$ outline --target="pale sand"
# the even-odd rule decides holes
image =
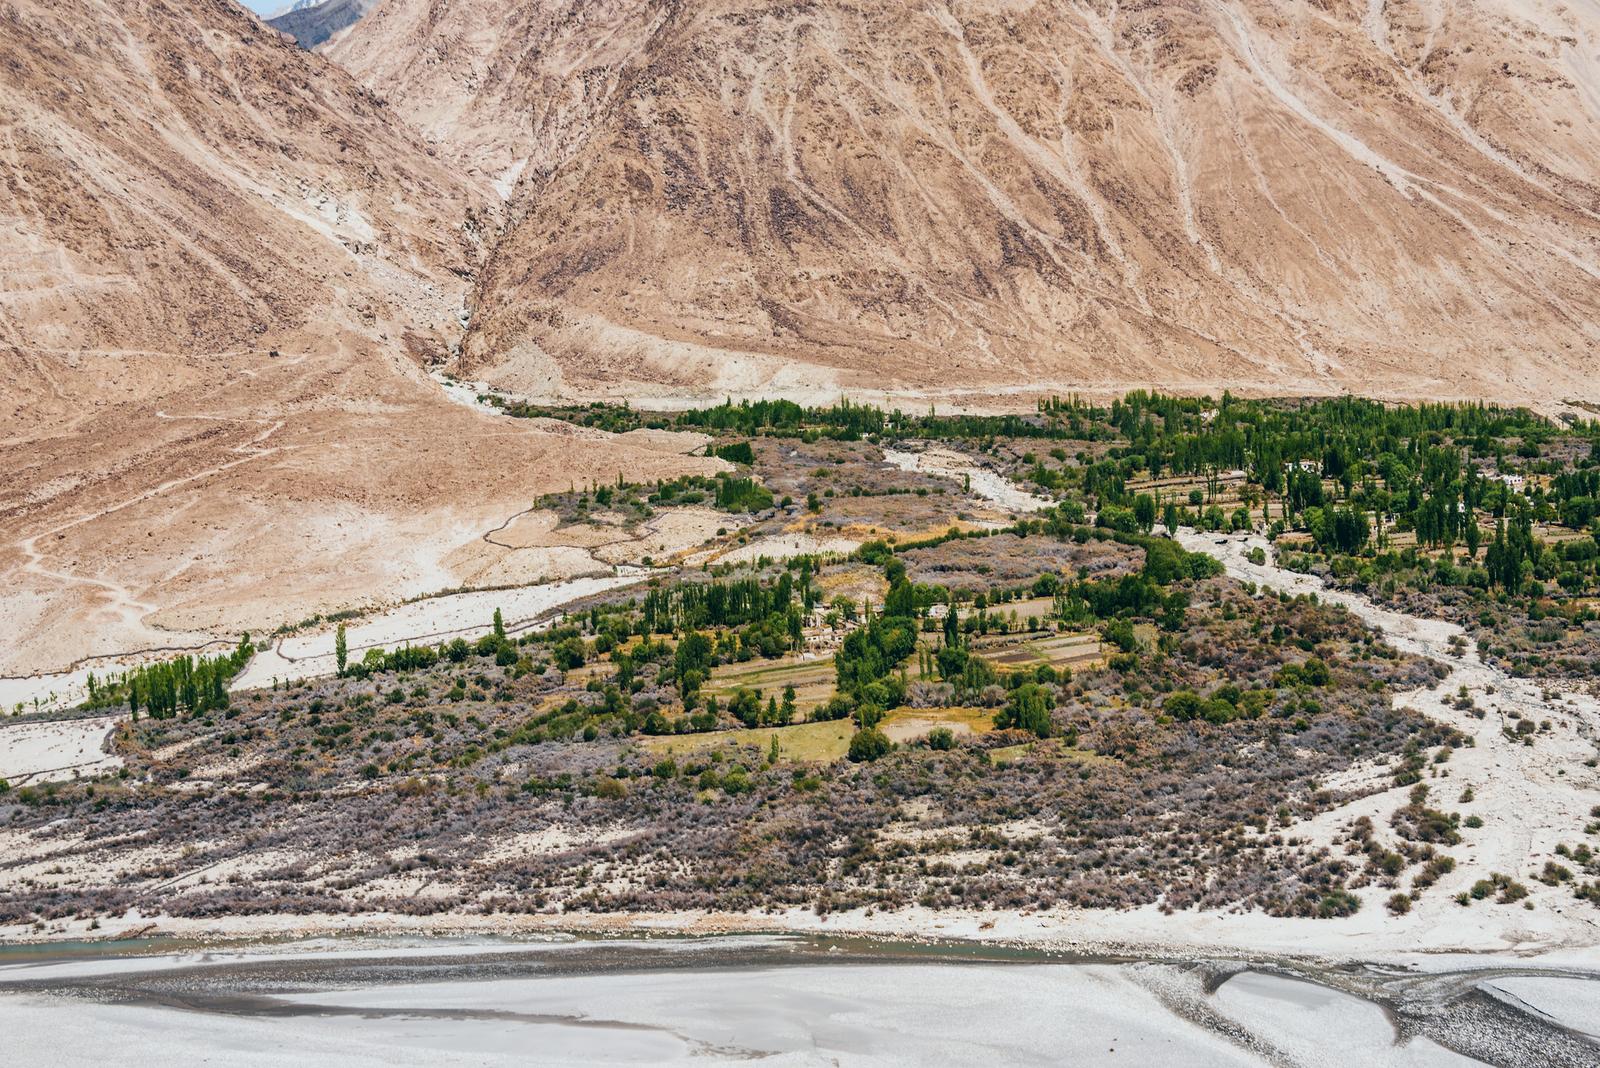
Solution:
[[[508,633],[528,628],[535,619],[571,601],[641,581],[646,573],[634,568],[617,568],[617,573],[505,590],[467,592],[424,599],[369,616],[346,625],[347,646],[351,660],[358,660],[368,648],[392,648],[405,643],[425,644],[457,637],[472,639],[491,631],[494,610],[500,609]],[[337,627],[324,627],[316,631],[292,635],[259,652],[231,688],[236,691],[271,685],[274,680],[285,681],[330,675],[336,672],[335,648]]]
[[[706,558],[718,563],[751,563],[764,557],[774,560],[783,560],[806,555],[847,555],[859,548],[861,540],[847,537],[820,535],[810,532],[800,531],[782,533],[760,538],[724,551],[712,550]]]
[[[969,457],[950,449],[934,447],[916,452],[892,449],[884,449],[885,461],[905,471],[917,471],[969,484],[971,493],[1008,513],[1025,514],[1053,507],[1055,502],[1027,491],[993,470],[980,466]]]
[[[346,622],[351,654],[357,658],[367,647],[436,642],[444,637],[477,636],[487,629],[495,607],[500,607],[509,625],[519,625],[568,601],[638,581],[643,574],[632,566],[648,558],[657,565],[679,560],[717,538],[719,531],[737,531],[751,520],[702,507],[663,509],[630,529],[616,515],[607,523],[560,526],[556,512],[534,509],[507,517],[497,528],[478,538],[459,531],[454,539],[465,542],[425,571],[434,589],[456,584],[495,588],[492,592],[451,594],[373,610]],[[49,710],[74,706],[86,699],[89,674],[103,679],[139,665],[171,658],[181,650],[166,647],[97,658],[68,671],[0,680],[0,715],[18,708]],[[257,640],[262,649],[233,686],[235,690],[334,673],[333,626],[324,626],[275,642]],[[189,653],[211,655],[230,649],[236,639],[207,640],[208,635],[196,634]]]
[[[18,1063],[163,1065],[168,1062],[367,1064],[685,1064],[760,1059],[773,1064],[1165,1064],[1191,1066],[1291,1065],[1295,1068],[1373,1064],[1442,1068],[1476,1063],[1422,1037],[1405,1037],[1374,997],[1384,996],[1415,1023],[1442,1009],[1454,1016],[1437,1034],[1459,1036],[1470,1045],[1548,1043],[1554,1035],[1541,1025],[1590,1010],[1599,984],[1594,969],[1492,956],[1412,962],[1404,969],[1266,970],[1191,959],[973,961],[959,950],[820,943],[744,935],[736,938],[589,940],[560,937],[538,940],[350,939],[188,947],[139,957],[80,952],[0,966],[0,1026]],[[1478,989],[1505,999],[1517,1012],[1497,1024],[1459,1008]]]
[[[757,1059],[773,1064],[1004,1064],[1110,1055],[1137,1064],[1163,1062],[1209,1068],[1261,1065],[1264,1061],[1164,1006],[1134,967],[1113,965],[953,965],[938,960],[906,964],[808,962],[797,966],[697,967],[499,978],[368,984],[330,974],[332,988],[273,995],[270,1015],[241,1006],[223,1012],[4,993],[5,979],[128,974],[128,961],[0,970],[0,1025],[6,1030],[8,1054],[20,1063],[162,1065],[220,1059],[235,1065],[275,1065],[290,1061],[331,1065],[538,1064],[687,1064]],[[207,966],[239,967],[261,957],[224,952],[206,955]],[[195,958],[141,961],[180,977]],[[569,955],[603,947],[529,947],[519,952]],[[375,953],[382,961],[437,953],[426,947],[406,954]],[[455,952],[518,952],[514,947],[466,947]],[[678,955],[684,947],[660,946],[655,952]]]
[[[428,644],[455,637],[474,638],[489,631],[496,608],[501,611],[507,630],[516,633],[569,602],[644,581],[651,572],[634,565],[647,559],[657,564],[669,561],[717,536],[717,530],[736,529],[748,520],[703,508],[663,509],[633,529],[590,525],[558,527],[553,512],[533,512],[512,519],[494,536],[514,539],[504,543],[518,548],[500,551],[547,555],[576,570],[587,558],[586,572],[554,582],[430,597],[346,622],[346,640],[351,660],[359,659],[368,647],[392,648],[403,643]],[[331,675],[337,670],[334,654],[337,626],[325,626],[291,635],[260,651],[231,688],[241,690],[289,680]]]
[[[670,431],[643,427],[617,435],[560,421],[541,419],[538,424],[545,426],[555,423],[556,432],[568,436],[598,440],[615,440],[665,453],[679,455],[695,455],[701,453],[712,439],[709,435],[692,431]],[[450,400],[486,414],[504,416],[504,410],[486,398],[495,397],[512,402],[523,399],[496,389],[486,382],[455,379],[439,371],[430,374]],[[545,406],[554,406],[564,403],[564,398],[545,397]],[[636,407],[651,408],[649,404]]]
[[[1458,655],[1449,643],[1463,629],[1446,621],[1419,618],[1378,606],[1355,594],[1326,589],[1318,578],[1282,570],[1270,559],[1271,547],[1264,539],[1246,535],[1225,536],[1180,530],[1176,537],[1185,548],[1218,556],[1231,576],[1270,589],[1317,595],[1322,601],[1341,605],[1377,629],[1398,649],[1438,660],[1452,671],[1439,685],[1395,695],[1395,706],[1413,708],[1472,737],[1474,745],[1456,749],[1445,766],[1448,778],[1427,779],[1435,807],[1483,818],[1482,829],[1462,828],[1462,843],[1442,849],[1458,861],[1456,869],[1423,894],[1406,917],[1388,917],[1382,904],[1391,892],[1375,887],[1360,891],[1364,908],[1346,924],[1393,931],[1399,945],[1411,938],[1419,948],[1454,941],[1486,947],[1498,936],[1507,944],[1600,944],[1600,939],[1567,886],[1549,887],[1531,878],[1559,844],[1579,841],[1591,809],[1600,803],[1600,774],[1588,766],[1600,733],[1600,699],[1571,685],[1514,678],[1480,660],[1470,640]],[[1360,815],[1373,819],[1378,840],[1392,847],[1389,814],[1406,804],[1410,788],[1385,784],[1385,789],[1281,830],[1282,835],[1328,845]],[[1511,875],[1526,884],[1534,911],[1485,903],[1461,908],[1452,898],[1494,871]],[[1511,712],[1553,725],[1530,745],[1505,737]],[[1483,720],[1448,703],[1464,686],[1487,715]],[[1270,554],[1266,564],[1252,564],[1244,554],[1258,546]],[[1467,786],[1475,793],[1470,803],[1458,800]],[[1377,770],[1368,766],[1353,773],[1376,776]]]
[[[120,768],[122,760],[103,751],[104,742],[113,730],[117,716],[101,716],[91,718],[57,721],[0,722],[0,777],[15,786],[36,778],[63,779],[77,775],[91,776]]]
[[[131,912],[91,927],[88,917],[53,921],[43,933],[23,924],[0,926],[0,944],[123,937],[142,930],[200,939],[304,937],[357,934],[377,936],[517,936],[574,932],[613,934],[652,932],[685,934],[786,933],[847,935],[900,940],[968,941],[1084,953],[1117,953],[1165,958],[1203,956],[1299,958],[1315,962],[1379,961],[1410,965],[1468,955],[1513,952],[1525,958],[1595,967],[1600,959],[1593,926],[1580,914],[1544,916],[1515,907],[1459,909],[1451,922],[1418,922],[1418,908],[1406,917],[1392,917],[1377,903],[1348,918],[1323,920],[1269,916],[1259,912],[1191,911],[1167,914],[1152,906],[1120,911],[1059,908],[1041,912],[934,910],[913,905],[893,912],[859,910],[820,916],[801,908],[762,913],[694,912],[512,915],[448,914],[417,916],[382,913],[293,915],[285,914],[189,918]]]
[[[1354,1064],[1381,1064],[1398,1068],[1447,1068],[1480,1064],[1421,1037],[1398,1046],[1394,1028],[1381,1006],[1335,989],[1267,973],[1247,971],[1230,978],[1219,987],[1214,998],[1215,1008],[1249,1032],[1292,1056],[1292,1063],[1303,1068],[1342,1068]]]
[[[751,523],[751,517],[744,515],[735,515],[697,506],[671,509],[658,512],[625,536],[611,535],[613,539],[592,549],[596,558],[609,563],[640,563],[649,558],[656,566],[683,558],[686,554],[727,533],[737,531]]]
[[[1136,1064],[1171,1058],[1196,1066],[1248,1065],[1261,1063],[1222,1038],[1170,1012],[1123,967],[1098,965],[953,967],[940,963],[898,965],[806,965],[798,967],[650,972],[472,983],[442,983],[309,994],[299,1002],[322,1006],[481,1009],[620,1023],[629,1031],[585,1032],[561,1025],[540,1027],[540,1061],[582,1063],[592,1058],[678,1063],[756,1058],[775,1063],[1006,1064],[1045,1055],[1066,1060],[1116,1051]]]
[[[1562,978],[1538,976],[1508,976],[1496,978],[1481,985],[1484,990],[1521,1008],[1530,1008],[1551,1020],[1600,1042],[1600,983],[1576,983]]]

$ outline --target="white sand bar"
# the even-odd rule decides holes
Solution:
[[[366,986],[274,996],[285,1009],[268,1014],[179,1011],[162,1006],[100,1003],[34,993],[8,994],[0,981],[0,1032],[7,1034],[8,1057],[20,1064],[162,1066],[179,1063],[364,1065],[551,1064],[704,1064],[757,1059],[775,1065],[1084,1064],[1167,1064],[1217,1068],[1265,1063],[1227,1039],[1173,1013],[1125,967],[1106,965],[959,965],[933,962],[897,965],[813,963],[790,967],[700,968]]]
[[[1398,1045],[1394,1028],[1380,1006],[1338,990],[1273,974],[1247,971],[1228,979],[1217,990],[1214,1007],[1249,1032],[1287,1054],[1295,1065],[1305,1068],[1340,1068],[1356,1064],[1407,1066],[1414,1068],[1464,1068],[1481,1062],[1459,1055],[1423,1037]]]
[[[1531,1011],[1600,1042],[1600,982],[1562,976],[1508,976],[1486,981],[1481,985],[1485,991],[1525,1011]]]

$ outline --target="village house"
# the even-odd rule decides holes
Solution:
[[[1514,473],[1499,473],[1493,477],[1514,492],[1523,492],[1526,486],[1526,478],[1522,474]]]

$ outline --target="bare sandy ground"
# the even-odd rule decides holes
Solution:
[[[948,449],[934,447],[915,452],[891,449],[884,450],[885,461],[905,471],[917,471],[969,484],[971,492],[1007,514],[1023,514],[1050,508],[1055,502],[1026,491],[997,472],[977,464],[965,455]]]
[[[15,1037],[10,1049],[26,1062],[151,1064],[223,1055],[230,1064],[277,1064],[289,1059],[335,1065],[480,1064],[524,1063],[532,1050],[542,1064],[698,1064],[758,1060],[779,1065],[862,1064],[1163,1063],[1208,1068],[1270,1065],[1303,1068],[1369,1063],[1441,1068],[1472,1063],[1422,1035],[1402,1034],[1375,1001],[1323,984],[1265,970],[1240,969],[1209,991],[1200,968],[1136,961],[963,962],[938,954],[834,958],[807,944],[746,937],[679,941],[393,942],[227,947],[140,957],[81,956],[0,969],[0,1020]],[[1585,995],[1581,977],[1532,976],[1548,988],[1540,1005]],[[183,1009],[137,997],[138,990],[187,990]],[[1466,972],[1441,978],[1468,990],[1480,979]],[[307,979],[287,988],[280,980],[287,965]],[[108,984],[135,997],[105,997]]]
[[[410,365],[380,369],[327,346],[266,358],[246,378],[159,399],[160,408],[129,408],[73,434],[0,443],[19,473],[16,494],[0,494],[0,634],[0,709],[38,700],[54,708],[82,700],[87,678],[184,651],[214,651],[247,630],[258,635],[315,615],[386,606],[446,589],[523,584],[611,572],[613,565],[648,555],[668,556],[699,545],[715,527],[708,513],[652,518],[642,535],[624,531],[588,542],[564,535],[504,543],[496,535],[528,519],[539,494],[628,477],[641,480],[725,470],[724,461],[689,455],[704,448],[704,435],[649,431],[616,435],[549,420],[516,420],[474,400],[471,390],[432,381]],[[261,409],[265,394],[317,394],[327,410]],[[106,470],[86,470],[86,455]]]
[[[724,532],[738,530],[750,520],[702,507],[666,509],[630,527],[621,516],[597,516],[598,523],[562,526],[556,513],[535,508],[517,512],[443,557],[434,573],[435,589],[469,585],[474,591],[433,596],[397,605],[376,607],[346,623],[350,655],[357,659],[367,648],[476,636],[486,631],[498,606],[512,630],[522,629],[565,603],[642,580],[641,562],[665,565],[701,549],[708,559],[720,550],[703,548]],[[0,678],[0,711],[64,708],[85,699],[89,674],[103,678],[145,662],[162,659],[181,651],[215,654],[233,643],[202,631],[178,636],[190,642],[93,658],[69,670]],[[257,657],[235,683],[235,690],[333,673],[334,624],[324,624],[276,641],[261,640]],[[766,555],[782,555],[782,545]]]
[[[822,535],[808,531],[794,531],[762,537],[726,550],[713,549],[705,558],[721,563],[744,563],[756,561],[764,557],[779,560],[808,555],[847,554],[860,547],[861,541],[851,537]]]
[[[1254,912],[1187,912],[1169,915],[1154,907],[1118,911],[1057,908],[1046,911],[932,910],[914,906],[892,912],[851,911],[821,916],[810,910],[781,910],[765,913],[664,912],[660,913],[411,916],[386,913],[238,916],[191,918],[133,912],[91,928],[89,919],[55,921],[42,931],[23,925],[0,927],[0,944],[162,935],[199,939],[307,938],[345,935],[455,937],[536,935],[570,933],[590,935],[799,933],[906,940],[969,942],[1078,953],[1132,955],[1163,959],[1266,957],[1330,964],[1356,960],[1438,968],[1467,955],[1507,954],[1552,965],[1600,968],[1600,952],[1591,923],[1575,915],[1544,924],[1524,924],[1521,908],[1460,910],[1460,923],[1422,922],[1417,916],[1391,917],[1379,906],[1340,920],[1277,918]]]
[[[56,779],[95,775],[118,768],[122,760],[103,751],[103,744],[116,725],[117,716],[101,716],[61,721],[44,721],[0,722],[0,777],[14,786],[22,785],[33,779]]]
[[[557,609],[576,600],[643,581],[650,572],[640,563],[664,564],[715,538],[718,531],[740,527],[746,520],[702,507],[663,510],[632,529],[619,524],[560,526],[555,512],[525,512],[479,541],[494,551],[518,555],[531,576],[565,575],[555,581],[434,596],[368,614],[345,624],[348,655],[357,660],[368,648],[390,648],[403,643],[434,643],[454,637],[474,638],[488,632],[497,608],[507,629],[513,635],[551,617]],[[324,625],[280,639],[259,653],[234,683],[235,691],[279,682],[333,674],[337,668],[334,649],[337,626]]]
[[[1530,976],[1507,976],[1492,980],[1484,986],[1492,994],[1525,1005],[1535,1006],[1537,1010],[1565,1026],[1593,1040],[1600,1041],[1600,984],[1566,984],[1548,977]]]
[[[1252,548],[1272,549],[1263,538],[1178,531],[1177,538],[1188,549],[1220,556],[1229,574],[1268,589],[1316,595],[1325,602],[1340,604],[1381,631],[1395,647],[1440,661],[1452,671],[1439,685],[1396,695],[1396,706],[1414,708],[1469,735],[1475,744],[1456,749],[1445,769],[1449,777],[1429,780],[1431,804],[1482,818],[1483,828],[1463,830],[1463,842],[1446,850],[1459,862],[1400,919],[1385,915],[1379,890],[1366,890],[1363,910],[1352,922],[1411,932],[1424,946],[1442,938],[1481,942],[1498,936],[1511,945],[1567,940],[1600,948],[1600,928],[1565,886],[1548,887],[1530,878],[1561,842],[1576,842],[1600,797],[1600,773],[1587,765],[1600,741],[1600,700],[1580,688],[1514,678],[1482,662],[1470,641],[1458,653],[1449,640],[1464,633],[1457,625],[1389,610],[1351,593],[1325,589],[1318,578],[1289,572],[1270,561],[1253,565],[1245,555]],[[1372,819],[1380,841],[1389,835],[1389,814],[1406,804],[1410,787],[1389,787],[1280,832],[1329,845],[1361,815]],[[1454,896],[1495,871],[1517,877],[1529,888],[1533,911],[1479,903],[1468,909],[1453,903]],[[1553,728],[1528,745],[1505,736],[1514,711],[1536,723],[1549,720]],[[1482,720],[1451,703],[1463,688],[1488,715]],[[1367,770],[1385,785],[1393,781],[1385,768]],[[1467,787],[1474,791],[1471,802],[1459,800]]]
[[[661,510],[643,521],[616,513],[594,513],[588,523],[561,525],[559,516],[553,511],[532,508],[515,514],[445,557],[445,566],[467,586],[494,587],[536,583],[597,574],[621,564],[640,564],[647,560],[656,565],[673,562],[726,531],[737,530],[750,520],[699,506]]]
[[[515,420],[445,389],[407,359],[370,351],[358,337],[305,334],[276,341],[277,349],[211,356],[197,366],[157,358],[107,357],[66,384],[92,398],[94,383],[114,389],[118,402],[77,421],[21,426],[21,436],[0,440],[0,459],[15,478],[0,485],[0,673],[0,699],[7,704],[81,684],[89,669],[105,674],[130,654],[168,655],[250,631],[258,635],[312,616],[387,604],[465,585],[500,585],[568,577],[602,568],[495,544],[492,536],[548,493],[627,478],[642,481],[725,470],[725,461],[690,454],[705,447],[703,435],[654,432],[616,435],[548,420]]]

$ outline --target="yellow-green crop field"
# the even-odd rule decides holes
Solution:
[[[781,697],[785,686],[792,685],[796,688],[796,706],[802,715],[826,702],[834,693],[836,673],[832,656],[826,656],[805,660],[786,658],[775,660],[757,659],[742,663],[720,665],[714,668],[702,692],[723,702],[738,689],[760,690],[763,697]]]
[[[649,737],[641,740],[647,749],[662,756],[687,757],[734,746],[753,746],[766,753],[775,737],[778,742],[780,760],[806,762],[832,762],[844,757],[856,728],[850,719],[801,723],[788,726],[755,728],[681,735]],[[919,739],[936,727],[944,726],[959,734],[983,733],[993,728],[990,710],[974,708],[917,709],[902,707],[889,712],[879,726],[892,739],[904,742]]]

